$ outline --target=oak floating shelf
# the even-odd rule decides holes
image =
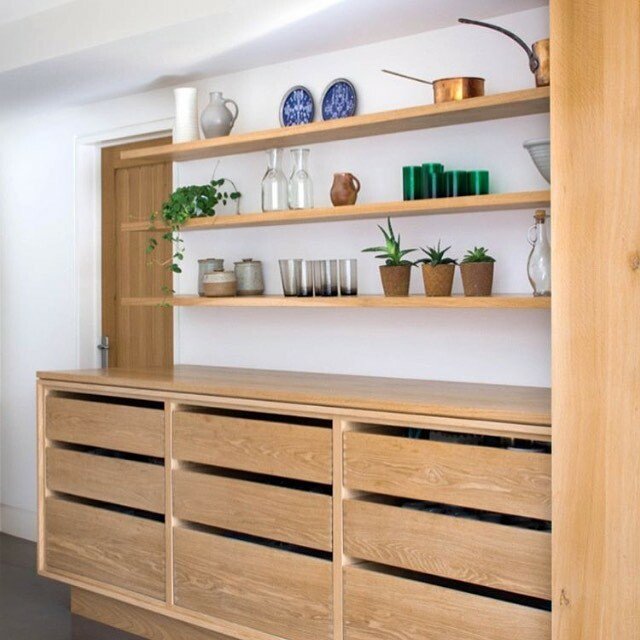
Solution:
[[[318,208],[290,211],[266,212],[196,218],[192,219],[182,227],[183,231],[297,224],[333,221],[360,220],[390,216],[397,217],[509,210],[531,209],[550,206],[550,192],[547,190],[419,200],[358,204],[349,206]],[[125,232],[149,231],[150,225],[149,221],[124,222],[120,229]],[[156,230],[166,230],[165,226],[158,224]]]
[[[380,295],[343,296],[333,297],[286,297],[277,295],[213,298],[194,295],[178,295],[169,298],[157,297],[139,297],[123,298],[121,302],[123,306],[154,306],[165,303],[180,307],[239,307],[262,308],[276,307],[281,308],[449,308],[472,309],[548,309],[551,305],[551,297],[535,297],[531,295],[497,295],[486,297],[467,297],[459,295],[448,297],[429,297],[422,295],[413,295],[406,297],[387,297]]]
[[[185,161],[260,151],[268,149],[366,137],[431,128],[544,113],[549,111],[549,87],[542,87],[437,104],[432,104],[356,116],[348,118],[315,122],[305,125],[286,127],[189,142],[128,150],[121,153],[122,160]]]

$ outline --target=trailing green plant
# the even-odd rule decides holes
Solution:
[[[474,250],[468,250],[462,259],[462,263],[476,263],[491,262],[495,262],[495,259],[487,254],[487,250],[483,247],[474,247]]]
[[[378,225],[385,239],[385,246],[371,247],[361,250],[364,252],[375,252],[379,254],[374,257],[385,260],[385,266],[397,266],[412,265],[414,264],[410,261],[403,258],[408,254],[417,250],[415,249],[401,249],[401,239],[400,234],[396,237],[389,218],[387,219],[388,227],[388,231],[384,229],[381,225]]]
[[[445,257],[445,255],[451,248],[450,246],[443,249],[441,249],[441,242],[439,239],[437,247],[420,248],[425,253],[427,257],[416,261],[415,265],[422,263],[431,265],[433,267],[440,265],[451,264],[457,264],[457,260],[449,257]]]
[[[173,192],[168,200],[164,202],[159,213],[155,212],[151,214],[149,231],[157,231],[155,224],[159,218],[169,229],[160,237],[172,245],[172,257],[160,263],[174,273],[182,273],[180,263],[184,258],[184,243],[180,231],[185,222],[193,218],[214,216],[216,206],[221,203],[225,206],[229,200],[237,200],[242,195],[237,191],[230,192],[220,189],[227,179],[213,179],[207,184],[180,187]],[[150,254],[158,247],[158,240],[150,236],[146,249],[146,254]],[[173,293],[167,287],[163,287],[164,293]]]

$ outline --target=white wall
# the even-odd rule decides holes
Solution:
[[[1,303],[0,307],[2,424],[0,431],[0,511],[4,531],[32,538],[36,497],[34,383],[36,370],[74,368],[86,360],[79,338],[100,328],[80,326],[78,276],[91,266],[84,258],[76,263],[76,231],[87,227],[87,210],[74,211],[74,149],[76,136],[112,137],[129,126],[167,118],[172,114],[172,92],[164,90],[0,124]],[[549,312],[412,310],[178,309],[176,349],[178,362],[537,385],[549,385]],[[469,27],[457,27],[236,74],[199,83],[203,108],[207,90],[215,88],[239,101],[241,114],[234,132],[277,126],[277,107],[285,89],[300,82],[310,87],[318,100],[326,83],[338,75],[352,79],[358,88],[360,113],[419,104],[430,100],[423,86],[383,76],[378,69],[390,68],[430,78],[464,73],[487,76],[487,93],[530,87],[533,83],[524,54],[512,42],[493,33]],[[548,135],[547,116],[530,117],[315,146],[310,153],[317,205],[326,204],[333,171],[353,171],[363,182],[360,202],[400,199],[402,164],[441,161],[451,168],[490,168],[494,192],[546,188],[521,146],[523,139]],[[380,292],[376,261],[359,250],[379,240],[374,221],[187,234],[185,272],[176,287],[183,292],[194,292],[196,258],[223,255],[229,267],[238,258],[250,256],[265,261],[268,292],[279,293],[278,257],[358,257],[361,293]],[[525,237],[532,211],[400,219],[395,223],[408,246],[426,245],[441,239],[458,255],[474,244],[485,244],[497,258],[496,292],[529,292],[525,269],[528,247]],[[243,211],[259,211],[260,182],[265,166],[263,153],[222,159],[217,175],[232,176],[243,193]],[[547,11],[540,9],[499,19],[530,42],[548,34]],[[176,167],[180,184],[207,180],[216,161],[199,161]],[[413,290],[420,293],[419,273],[413,272]]]

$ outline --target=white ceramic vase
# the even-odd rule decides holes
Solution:
[[[174,88],[175,108],[175,122],[173,134],[173,143],[188,142],[200,139],[197,102],[197,92],[196,88],[190,87]]]

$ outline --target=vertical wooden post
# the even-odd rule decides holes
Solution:
[[[167,400],[164,405],[165,429],[165,542],[166,546],[165,563],[166,589],[166,601],[169,606],[174,605],[174,574],[173,551],[173,534],[174,528],[172,482],[173,469],[176,463],[173,458],[173,413],[175,409],[175,404]]]
[[[551,0],[551,68],[553,283],[553,640],[637,640],[640,626],[640,434],[640,206],[638,200],[640,172],[640,3],[636,0]]]

